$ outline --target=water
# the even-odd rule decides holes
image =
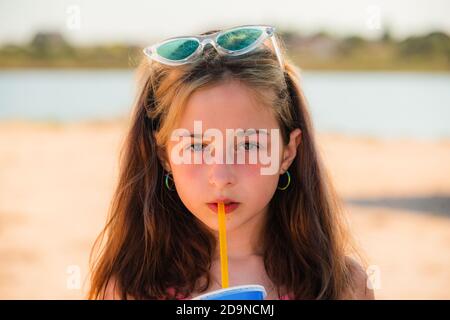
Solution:
[[[302,81],[313,119],[315,128],[320,132],[334,132],[382,137],[409,137],[431,139],[450,137],[450,74],[422,73],[352,72],[308,72],[303,74]],[[14,71],[0,71],[0,120],[21,119],[41,121],[54,121],[103,120],[129,115],[135,93],[134,73],[130,70],[16,70]]]
[[[83,120],[109,119],[124,115],[130,110],[133,100],[134,89],[133,72],[126,70],[34,70],[30,71],[0,71],[0,119],[25,119],[29,120],[65,122]]]
[[[317,129],[324,131],[331,131],[352,134],[362,134],[370,136],[387,138],[396,137],[411,137],[427,139],[444,138],[450,137],[450,74],[414,73],[383,73],[379,72],[365,73],[324,73],[309,73],[304,75],[303,85]]]

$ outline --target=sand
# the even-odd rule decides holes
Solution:
[[[83,299],[87,291],[88,258],[93,241],[103,226],[117,176],[118,154],[126,129],[126,123],[121,121],[69,124],[63,125],[20,122],[0,122],[0,299]],[[330,134],[318,134],[319,148],[339,193],[344,199],[354,235],[366,253],[373,270],[379,270],[375,292],[378,299],[450,299],[450,141],[386,140]]]

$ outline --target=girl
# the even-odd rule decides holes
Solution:
[[[294,65],[284,59],[279,46],[280,40],[271,26],[242,26],[220,31],[214,30],[198,36],[172,38],[144,50],[146,55],[139,66],[140,85],[129,131],[122,150],[119,180],[113,199],[107,224],[95,243],[91,255],[92,272],[89,299],[165,299],[190,298],[221,288],[217,208],[219,201],[226,204],[226,216],[229,277],[229,285],[259,284],[265,287],[268,299],[372,299],[374,293],[367,288],[365,270],[355,258],[359,256],[347,232],[341,205],[319,156],[310,116]],[[259,129],[258,134],[245,135],[242,143],[233,148],[233,155],[248,157],[264,149],[271,149],[271,159],[279,159],[273,174],[261,174],[264,163],[181,163],[173,157],[181,143],[171,138],[176,129],[185,128],[189,139],[182,147],[189,156],[202,155],[214,145],[215,152],[222,152],[213,141],[194,135],[194,121],[201,121],[203,130],[215,129],[224,134],[227,129]],[[269,132],[270,139],[263,139],[261,132]],[[105,235],[108,240],[100,251]]]

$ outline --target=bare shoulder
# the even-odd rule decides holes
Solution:
[[[102,291],[101,299],[106,300],[119,300],[123,299],[121,297],[119,284],[118,279],[114,276],[112,276],[108,281],[105,288],[103,292]],[[133,296],[127,295],[127,299],[130,300],[134,300]]]
[[[368,277],[366,272],[360,264],[355,260],[353,258],[347,257],[347,262],[351,272],[354,285],[353,289],[349,289],[347,293],[343,295],[343,299],[369,300],[374,300],[375,298],[373,290],[368,287]]]

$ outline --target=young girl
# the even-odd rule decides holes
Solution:
[[[147,49],[139,68],[140,84],[130,128],[121,155],[120,173],[107,224],[95,243],[91,255],[92,272],[89,299],[189,299],[221,288],[221,276],[218,237],[218,202],[225,202],[228,256],[229,286],[259,284],[265,287],[268,299],[372,299],[374,293],[368,289],[364,263],[356,261],[358,254],[347,231],[341,203],[335,192],[318,153],[310,116],[294,65],[283,58],[279,38],[271,26],[242,26],[220,31],[214,30],[198,36],[172,38]],[[195,121],[201,121],[202,130],[216,129],[225,135],[227,129],[258,129],[257,134],[244,135],[244,141],[236,146],[231,140],[233,156],[248,158],[264,149],[271,149],[271,159],[279,159],[272,174],[262,174],[264,163],[224,163],[181,163],[174,158],[180,144],[171,134],[184,127],[189,140],[182,148],[190,157],[208,152],[225,152],[215,141],[195,134]],[[106,235],[108,239],[100,251],[101,246]],[[261,138],[266,131],[270,138]]]

